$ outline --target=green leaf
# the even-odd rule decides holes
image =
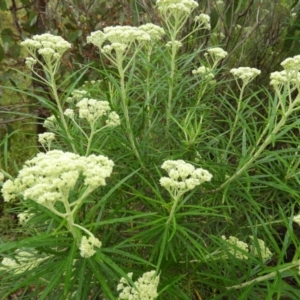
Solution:
[[[21,49],[20,45],[15,43],[16,44],[12,45],[9,49],[9,53],[12,58],[19,58],[21,53]]]
[[[38,15],[34,15],[30,21],[30,27],[34,26],[36,24]]]
[[[0,1],[0,9],[1,11],[5,11],[9,9],[7,9],[6,1]]]
[[[78,37],[82,35],[82,30],[74,30],[76,31],[72,31],[67,34],[67,40],[70,42],[74,42]]]
[[[6,28],[4,29],[3,29],[1,33],[1,37],[3,44],[5,48],[8,47],[10,47],[13,42],[13,32],[10,28]]]

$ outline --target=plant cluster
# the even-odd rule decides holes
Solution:
[[[192,299],[222,299],[226,298],[271,299],[274,295],[298,299],[297,287],[286,283],[285,278],[299,283],[299,253],[295,226],[299,224],[298,203],[299,146],[297,135],[300,123],[297,116],[300,99],[299,73],[300,69],[299,57],[295,56],[282,62],[283,71],[271,73],[270,87],[252,91],[251,85],[261,72],[257,68],[239,67],[228,70],[220,65],[229,53],[222,48],[203,46],[191,52],[181,51],[193,36],[211,34],[210,17],[198,11],[198,3],[193,0],[158,0],[156,4],[163,21],[163,27],[149,23],[139,26],[109,26],[91,33],[86,40],[98,48],[102,65],[86,66],[63,79],[59,72],[63,55],[73,46],[60,36],[44,33],[25,40],[22,45],[30,55],[26,60],[26,65],[37,81],[47,86],[50,97],[42,101],[53,113],[43,124],[47,132],[39,135],[38,140],[44,150],[25,162],[15,179],[2,169],[0,176],[4,201],[14,203],[20,225],[15,231],[17,239],[0,241],[0,289],[3,299],[20,288],[24,299]],[[100,79],[81,84],[84,75],[91,67]],[[238,87],[232,90],[231,83],[219,79],[222,73],[232,76]],[[194,23],[192,30],[185,34],[184,25],[192,19]],[[290,246],[296,247],[291,259],[286,257]],[[283,236],[278,233],[277,224],[285,229]]]

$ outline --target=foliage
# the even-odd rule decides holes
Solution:
[[[281,63],[284,71],[271,73],[271,87],[258,87],[255,83],[261,72],[255,68],[240,68],[239,64],[229,71],[234,62],[231,49],[213,48],[215,36],[208,30],[223,26],[227,30],[236,24],[229,12],[226,22],[216,24],[213,9],[211,24],[207,15],[201,14],[193,0],[182,2],[192,4],[185,10],[161,6],[157,2],[165,32],[153,25],[134,27],[106,27],[89,35],[85,46],[100,52],[100,58],[73,71],[62,72],[71,45],[60,37],[49,34],[36,35],[22,43],[29,53],[26,63],[31,72],[25,75],[47,88],[39,91],[12,89],[35,99],[50,110],[52,115],[43,122],[48,131],[38,138],[45,150],[26,162],[15,179],[4,170],[1,174],[6,178],[2,190],[5,200],[14,203],[20,224],[14,229],[15,239],[0,242],[0,254],[3,258],[0,273],[0,287],[3,300],[16,290],[22,290],[22,299],[117,299],[127,299],[126,293],[137,294],[139,290],[152,292],[152,298],[165,299],[298,299],[299,271],[298,179],[299,167],[299,79],[300,61],[298,55]],[[231,12],[244,11],[250,23],[251,10],[245,1],[231,1]],[[77,58],[80,65],[84,58]]]

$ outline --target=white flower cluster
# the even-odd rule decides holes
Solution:
[[[14,254],[15,259],[10,258],[6,257],[2,260],[0,267],[0,270],[6,270],[12,273],[19,274],[20,274],[28,270],[34,269],[36,267],[46,258],[37,258],[37,251],[35,250],[28,250],[25,248],[20,248],[22,249],[17,249]]]
[[[228,251],[232,254],[237,258],[243,260],[247,260],[249,251],[255,256],[257,256],[261,255],[262,259],[265,260],[271,258],[272,254],[272,253],[267,246],[266,246],[264,241],[260,239],[257,239],[259,250],[254,246],[250,245],[249,247],[247,243],[246,243],[233,236],[229,236],[229,238],[226,238],[223,234],[222,239],[226,242]],[[249,236],[252,241],[254,240],[254,236]]]
[[[162,164],[161,168],[168,172],[169,177],[162,177],[160,180],[160,184],[170,192],[170,194],[174,196],[179,194],[183,194],[188,191],[193,189],[197,186],[204,182],[211,181],[212,176],[207,170],[200,168],[196,168],[192,165],[182,160],[167,160]]]
[[[51,116],[45,119],[43,126],[44,127],[52,131],[54,131],[59,128],[59,124],[58,126],[56,119],[54,115],[51,115]]]
[[[272,258],[272,253],[269,248],[265,245],[265,243],[262,239],[258,239],[257,237],[258,248],[259,246],[259,252],[255,246],[250,246],[250,251],[254,256],[258,256],[261,255],[262,259],[265,260],[270,258],[271,256]],[[254,241],[255,240],[253,236],[249,236],[252,241]]]
[[[198,4],[196,1],[192,0],[157,0],[156,4],[158,9],[162,14],[167,15],[178,15],[176,16],[185,15],[189,15],[197,6],[198,8]]]
[[[279,90],[285,85],[290,85],[290,89],[293,91],[295,88],[299,88],[300,80],[300,55],[293,56],[295,57],[285,59],[281,64],[284,69],[283,71],[271,73],[270,77],[271,81],[270,80],[270,85],[274,86],[275,89],[279,88]]]
[[[237,68],[234,68],[230,70],[230,74],[231,72],[235,78],[240,79],[242,80],[244,85],[248,84],[251,81],[257,76],[261,73],[261,71],[255,68],[245,67],[241,67]]]
[[[181,47],[182,47],[182,42],[176,40],[172,42],[172,41],[167,42],[166,45],[167,48],[171,48],[173,44],[175,48],[178,49]]]
[[[27,57],[25,60],[25,63],[29,69],[32,69],[35,64],[37,63],[37,60],[31,57]]]
[[[208,30],[212,29],[211,28],[210,21],[210,16],[206,14],[201,13],[198,17],[197,15],[194,20],[195,22],[199,22],[202,27]]]
[[[39,134],[38,137],[38,141],[41,145],[45,146],[49,146],[51,143],[55,138],[55,134],[50,132],[44,132],[46,133]]]
[[[247,260],[248,258],[248,256],[244,252],[249,253],[248,244],[242,241],[238,240],[239,239],[233,236],[229,236],[228,240],[223,234],[222,238],[225,242],[226,241],[228,251],[232,254],[237,258],[239,259],[243,259]]]
[[[143,276],[139,278],[134,283],[137,289],[130,286],[127,280],[123,277],[121,278],[117,288],[118,291],[121,291],[117,300],[153,300],[157,298],[158,294],[157,289],[159,282],[159,275],[156,275],[156,271],[151,271],[143,274]],[[126,274],[131,280],[133,273]]]
[[[102,244],[98,239],[93,236],[91,236],[88,238],[85,236],[83,236],[79,247],[80,251],[80,255],[84,258],[87,258],[93,256],[95,253],[94,247],[101,248]]]
[[[282,67],[287,71],[300,71],[300,55],[293,56],[295,57],[285,59],[281,64]]]
[[[106,121],[107,126],[113,128],[111,127],[115,127],[119,125],[120,125],[121,121],[120,123],[120,118],[118,114],[114,111],[109,113],[108,118]]]
[[[204,76],[205,78],[210,79],[210,80],[214,78],[214,74],[213,74],[211,69],[207,67],[203,66],[200,67],[192,71],[192,74],[196,75],[200,74]]]
[[[64,40],[62,37],[53,35],[48,33],[37,35],[33,36],[32,39],[27,39],[20,44],[25,47],[26,47],[28,51],[32,56],[36,57],[36,52],[42,56],[43,56],[46,61],[53,59],[56,60],[60,59],[65,51],[71,48],[71,44]],[[31,58],[25,60],[28,67],[32,68],[32,66],[36,63],[36,59],[29,59]]]
[[[89,186],[94,188],[106,185],[105,179],[111,175],[114,163],[106,157],[101,155],[91,155],[87,157],[83,157],[73,153],[57,150],[53,150],[46,153],[40,153],[32,159],[27,161],[15,180],[7,180],[2,187],[3,196],[6,202],[10,201],[18,195],[22,195],[25,199],[30,199],[52,209],[57,201],[65,201],[68,197],[69,193],[74,187],[80,175],[84,177],[84,185]]]
[[[76,102],[87,96],[88,92],[84,90],[82,90],[76,89],[72,91],[71,96],[66,99],[66,102],[71,103],[74,101],[76,101]]]
[[[74,110],[72,109],[67,109],[64,111],[64,115],[70,118],[71,119],[73,119],[75,115]]]
[[[24,211],[23,213],[19,213],[17,216],[19,220],[20,225],[21,224],[25,224],[33,215],[34,217],[34,214],[29,212],[28,210]]]
[[[119,115],[115,112],[110,112],[111,110],[110,106],[108,101],[100,101],[95,99],[83,98],[83,99],[79,101],[76,105],[79,109],[79,118],[87,120],[91,125],[98,121],[98,119],[103,118],[101,117],[107,116],[107,118],[106,123],[108,127],[114,127],[120,125],[120,119]],[[67,116],[71,118],[74,118],[74,111],[71,109],[65,109],[67,110],[63,113]]]
[[[129,47],[134,43],[139,42],[137,43],[144,42],[160,39],[163,34],[164,34],[164,30],[160,27],[149,23],[150,24],[143,25],[139,27],[127,26],[113,26],[107,27],[102,31],[98,31],[92,32],[90,36],[87,37],[87,42],[91,43],[100,48],[101,52],[106,54],[110,54],[114,50],[118,55],[122,55],[126,50]],[[104,45],[107,41],[111,44]]]
[[[219,47],[214,47],[216,48],[212,48],[207,50],[208,54],[212,57],[214,61],[218,61],[226,57],[229,54],[226,51]]]
[[[161,39],[162,37],[165,33],[164,29],[159,26],[156,25],[151,23],[147,23],[147,24],[142,25],[138,27],[138,29],[143,31],[150,35],[150,38],[152,42],[154,42]]]

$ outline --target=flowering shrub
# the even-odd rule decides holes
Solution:
[[[89,45],[98,49],[103,66],[98,66],[99,79],[82,83],[83,74],[89,72],[87,67],[63,80],[59,72],[62,56],[72,46],[61,37],[49,34],[36,35],[21,43],[30,55],[25,62],[28,68],[46,87],[53,101],[40,97],[41,102],[49,108],[52,114],[43,124],[47,132],[39,135],[38,140],[44,150],[27,161],[14,178],[3,171],[0,176],[4,201],[14,203],[23,236],[17,241],[1,241],[0,253],[2,257],[0,274],[4,297],[19,289],[25,289],[26,297],[75,299],[214,299],[217,291],[219,298],[239,298],[238,291],[246,287],[244,297],[254,300],[269,291],[270,282],[288,270],[298,275],[299,262],[296,254],[293,262],[285,266],[284,254],[277,241],[283,241],[286,250],[293,234],[292,222],[299,224],[299,216],[285,217],[286,207],[268,219],[264,212],[274,211],[268,207],[275,190],[287,192],[297,199],[297,188],[291,190],[286,183],[298,185],[299,149],[295,137],[300,124],[297,117],[299,98],[299,56],[282,61],[284,71],[271,73],[271,90],[264,92],[251,90],[261,71],[255,68],[239,67],[228,70],[220,65],[229,54],[218,46],[195,49],[190,53],[184,53],[190,40],[211,30],[210,17],[197,10],[198,2],[191,0],[157,0],[156,6],[162,17],[163,27],[149,23],[138,27],[128,26],[111,26],[91,33],[86,40]],[[279,222],[289,227],[284,239],[271,227]],[[224,72],[232,78],[232,82],[219,82],[219,72]],[[193,25],[186,34],[183,29],[188,19]],[[133,274],[144,274],[134,282]]]

